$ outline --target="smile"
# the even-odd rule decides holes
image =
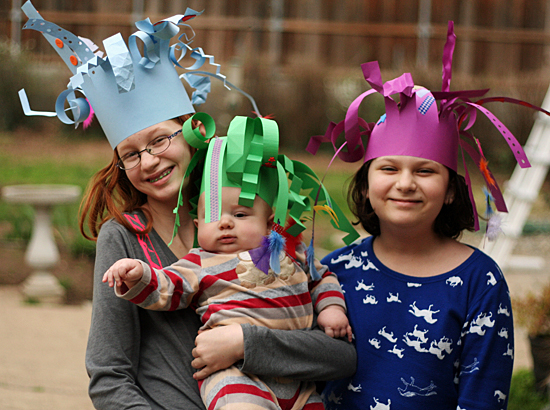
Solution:
[[[404,206],[408,207],[409,206],[413,206],[422,202],[423,201],[418,200],[404,199],[391,199],[391,203],[392,202],[398,206]]]
[[[153,183],[158,181],[169,175],[172,171],[172,168],[171,168],[165,172],[158,177],[154,179],[150,179],[149,182]]]
[[[391,200],[396,202],[411,203],[418,203],[422,201],[417,200],[401,199],[393,199]]]

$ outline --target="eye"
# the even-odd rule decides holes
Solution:
[[[233,215],[237,218],[243,218],[247,216],[247,214],[243,212],[238,212]]]
[[[164,144],[167,141],[168,137],[166,136],[163,136],[156,138],[149,143],[148,146],[151,148],[157,147]]]
[[[135,151],[134,152],[130,152],[121,157],[122,160],[124,161],[131,160],[135,158],[139,157],[139,153]]]
[[[433,174],[435,171],[433,169],[423,168],[424,169],[419,169],[417,172],[421,174]]]

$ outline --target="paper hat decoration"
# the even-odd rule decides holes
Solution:
[[[313,170],[301,162],[293,160],[279,153],[279,132],[277,123],[271,119],[261,118],[236,117],[231,121],[226,137],[215,137],[215,125],[211,117],[203,113],[197,113],[184,124],[182,131],[189,144],[197,149],[188,168],[186,176],[190,174],[195,167],[202,166],[203,171],[200,194],[205,194],[205,223],[214,222],[220,220],[222,187],[237,187],[241,189],[239,204],[252,208],[256,194],[266,201],[274,210],[274,227],[272,233],[261,248],[250,251],[252,259],[257,267],[267,273],[270,267],[278,274],[279,250],[284,248],[293,257],[293,246],[284,247],[285,239],[292,244],[306,227],[301,219],[304,212],[311,211],[323,210],[330,213],[332,225],[347,234],[343,241],[348,244],[357,239],[359,235],[329,194]],[[314,265],[313,228],[311,242],[306,253],[311,275],[314,280],[321,279]],[[204,137],[197,128],[192,129],[192,120],[198,120],[203,124],[206,131]],[[196,207],[198,197],[190,201]],[[183,196],[177,203],[183,204]],[[290,223],[283,227],[288,218]],[[177,216],[177,207],[174,211]]]
[[[197,113],[183,125],[183,134],[189,144],[197,149],[187,170],[188,176],[195,167],[202,165],[204,169],[200,192],[205,194],[206,216],[206,223],[219,220],[221,211],[220,207],[221,190],[223,186],[237,187],[241,188],[239,204],[252,207],[256,194],[274,208],[274,222],[284,226],[288,216],[293,221],[287,232],[293,236],[297,236],[306,228],[301,219],[304,212],[313,210],[314,205],[322,208],[325,203],[332,211],[334,226],[348,234],[346,243],[350,243],[359,236],[331,197],[313,170],[301,162],[289,159],[286,155],[279,154],[279,132],[277,122],[264,118],[252,118],[237,116],[231,121],[226,137],[211,138],[215,133],[215,125],[211,117],[204,113]],[[192,120],[200,120],[206,130],[205,136],[201,135],[198,129],[192,129]],[[192,202],[197,203],[197,197]]]
[[[90,40],[78,37],[53,23],[44,20],[29,0],[21,7],[29,19],[23,28],[41,32],[73,73],[67,89],[58,96],[54,112],[37,112],[31,110],[24,90],[18,92],[26,115],[57,116],[63,123],[79,125],[89,117],[92,108],[113,148],[129,136],[154,124],[186,114],[194,113],[193,104],[202,104],[210,90],[210,76],[223,81],[226,86],[231,85],[220,72],[220,66],[214,62],[214,56],[206,55],[201,48],[190,48],[191,39],[184,33],[179,36],[176,44],[170,46],[170,40],[179,33],[181,27],[191,28],[186,22],[201,14],[189,8],[181,15],[175,15],[154,24],[148,19],[136,23],[138,31],[131,35],[127,47],[120,33],[103,40],[106,58]],[[181,67],[180,62],[188,51],[195,62],[189,67]],[[184,79],[196,90],[190,100],[180,78]],[[199,70],[206,62],[215,68],[216,72],[212,73]],[[188,71],[180,76],[175,67],[183,68]],[[65,108],[67,100],[72,118],[67,115]],[[138,40],[143,46],[143,56],[138,46]],[[251,100],[258,113],[254,101],[246,94]],[[76,97],[77,92],[84,97]]]
[[[464,156],[464,151],[474,160],[481,172],[498,211],[503,212],[507,211],[501,192],[489,168],[478,140],[468,131],[475,122],[477,111],[481,112],[491,120],[507,142],[519,165],[524,168],[530,166],[527,156],[517,140],[501,121],[485,108],[483,104],[494,101],[515,103],[526,106],[550,115],[544,110],[525,102],[505,97],[485,98],[474,102],[470,99],[484,96],[489,90],[450,91],[452,60],[456,39],[453,22],[449,22],[447,37],[443,55],[443,83],[441,92],[434,92],[415,86],[411,75],[407,73],[393,80],[383,83],[378,62],[369,62],[361,65],[365,80],[373,87],[355,99],[347,110],[345,120],[337,124],[331,122],[324,136],[312,137],[306,149],[314,155],[322,142],[332,142],[338,157],[347,162],[366,161],[383,156],[401,155],[418,157],[435,161],[457,172],[459,147],[462,154],[466,180],[474,213],[475,229],[479,229],[479,222],[467,167]],[[377,92],[384,97],[386,112],[377,123],[368,123],[358,115],[358,109],[364,98]],[[341,147],[336,147],[336,140],[343,131],[345,135],[345,142]],[[399,102],[395,101],[391,96],[399,94]],[[367,137],[366,148],[363,143],[362,137]]]

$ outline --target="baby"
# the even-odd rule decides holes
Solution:
[[[247,159],[246,153],[231,151],[229,134],[227,138],[215,138],[209,142],[195,222],[199,247],[190,250],[188,254],[170,267],[155,269],[140,260],[123,259],[114,264],[104,275],[103,281],[114,287],[117,295],[147,309],[172,310],[193,307],[203,322],[202,330],[232,324],[247,324],[285,330],[310,329],[314,321],[314,311],[318,314],[317,322],[330,337],[346,337],[351,342],[352,332],[346,315],[344,298],[336,276],[306,253],[306,246],[274,221],[282,219],[273,208],[285,211],[291,207],[278,201],[290,188],[286,174],[276,171],[283,166],[278,161],[285,158],[269,154],[260,169],[255,193],[250,195],[250,183],[244,190],[246,180],[231,180],[225,167],[237,158]],[[323,408],[320,396],[315,391],[314,383],[241,373],[237,363],[230,368],[216,372],[199,382],[201,396],[207,409],[230,402],[240,409],[253,408],[289,408],[314,410]],[[265,130],[273,128],[272,120],[258,119]],[[266,131],[260,143],[270,137]],[[255,144],[241,144],[247,149]],[[274,144],[265,144],[266,150]]]
[[[205,223],[204,193],[199,197],[198,218],[194,220],[197,228],[197,237],[200,248],[192,249],[188,255],[170,267],[159,271],[150,268],[148,264],[136,259],[120,259],[104,275],[103,282],[108,282],[112,288],[116,283],[115,291],[118,296],[128,299],[144,308],[158,310],[172,310],[189,306],[198,303],[197,312],[203,320],[203,330],[221,324],[226,324],[223,312],[225,302],[234,307],[234,301],[220,302],[228,298],[225,292],[232,287],[231,282],[216,290],[217,296],[210,291],[201,290],[206,275],[214,275],[219,278],[224,268],[216,269],[217,261],[221,265],[236,256],[240,262],[235,270],[242,284],[247,290],[262,285],[271,288],[299,283],[307,283],[307,275],[303,271],[298,277],[294,278],[299,267],[289,256],[283,256],[288,264],[281,263],[281,274],[277,275],[270,271],[267,275],[255,267],[250,257],[245,252],[261,247],[263,239],[270,233],[273,223],[273,215],[271,207],[256,194],[253,207],[247,207],[239,204],[240,189],[236,187],[222,187],[222,210],[220,220],[213,222]],[[326,273],[315,288],[322,286],[326,289],[314,295],[312,289],[312,300],[317,301],[315,307],[318,311],[317,323],[323,328],[326,334],[332,337],[347,337],[351,343],[351,331],[345,311],[345,305],[340,295],[335,298],[329,292],[341,292],[334,274]],[[311,309],[301,303],[292,307],[293,314],[285,319],[290,322],[295,321],[294,325],[286,324],[291,328],[300,328],[302,321],[311,314]],[[257,307],[252,303],[241,314],[249,316],[248,309],[264,308],[265,297],[257,295]],[[257,318],[255,313],[253,323],[270,327],[271,317]],[[223,310],[216,314],[224,317],[223,321],[211,316],[211,310],[207,306],[214,302],[217,310]],[[300,259],[299,253],[305,249],[301,243],[297,250],[296,258]],[[290,313],[289,307],[285,306],[286,315]],[[151,289],[151,284],[157,284],[157,289]],[[320,267],[318,271],[326,271],[326,267]],[[200,262],[196,264],[195,259],[198,255]],[[288,295],[288,291],[284,290],[284,296]],[[283,317],[278,315],[278,320]]]

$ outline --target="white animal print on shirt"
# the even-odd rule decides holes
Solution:
[[[427,342],[421,340],[417,338],[416,339],[412,337],[410,333],[406,333],[403,339],[403,341],[407,346],[412,347],[418,352],[425,353],[429,352],[427,349],[421,346]]]
[[[362,290],[366,291],[370,291],[374,290],[374,283],[369,284],[371,285],[365,285],[364,282],[363,278],[360,282],[358,281],[356,286],[355,289],[357,291]]]
[[[383,327],[383,328],[378,331],[378,334],[382,336],[392,343],[393,343],[397,342],[397,338],[394,337],[394,333],[392,332],[390,333],[386,332],[386,326]]]
[[[469,323],[467,320],[463,325],[460,338],[457,342],[457,344],[459,347],[462,343],[462,337],[463,339],[465,335],[469,333],[469,328],[468,330],[469,324]]]
[[[510,344],[507,344],[507,351],[502,355],[507,356],[509,356],[512,360],[514,357],[513,347],[512,349],[510,346]]]
[[[489,272],[486,274],[489,278],[487,282],[487,285],[496,285],[497,282],[492,272]]]
[[[339,262],[347,261],[351,260],[353,257],[353,250],[348,254],[341,254],[336,258],[332,258],[331,261],[332,264],[341,263]]]
[[[455,287],[459,285],[463,285],[463,282],[461,278],[457,276],[452,276],[454,277],[451,277],[446,280],[446,284],[450,285],[451,287]]]
[[[506,339],[508,339],[508,330],[507,328],[503,328],[498,332],[498,336],[502,337]]]
[[[421,388],[415,385],[415,378],[411,377],[411,381],[412,382],[408,383],[402,377],[401,380],[405,386],[405,388],[398,387],[398,390],[401,396],[407,397],[411,397],[420,396],[425,397],[435,395],[438,393],[435,390],[437,386],[431,381],[427,387]]]
[[[372,269],[378,271],[380,270],[368,259],[367,258],[367,262],[366,266],[364,263],[362,269],[366,271]]]
[[[358,268],[362,266],[363,264],[362,258],[354,256],[349,260],[349,262],[345,264],[345,269]]]
[[[469,329],[469,333],[475,333],[481,336],[485,335],[486,331],[483,327],[487,327],[492,328],[496,322],[493,320],[491,320],[492,312],[489,312],[489,314],[484,313],[480,313],[475,320],[473,320],[471,324]]]
[[[408,333],[406,334],[410,334],[415,337],[424,342],[427,342],[428,340],[426,336],[426,335],[429,331],[425,329],[423,330],[418,330],[418,325],[415,325],[414,329],[412,333]]]
[[[362,387],[360,383],[357,387],[353,386],[351,382],[350,382],[347,388],[349,390],[357,393],[362,391]]]
[[[502,314],[508,317],[510,317],[510,313],[507,306],[503,307],[502,308],[502,304],[499,304],[499,308],[498,309],[497,314]]]
[[[379,340],[375,338],[372,338],[368,340],[370,344],[376,348],[376,349],[380,349],[380,340]]]
[[[419,283],[408,282],[407,285],[409,287],[420,287],[423,285]]]
[[[378,304],[378,301],[377,301],[375,296],[371,295],[367,295],[363,300],[363,303],[366,304],[374,304],[372,305]]]
[[[449,355],[452,351],[451,344],[452,346],[452,340],[449,339],[445,337],[442,337],[437,343],[434,339],[431,343],[429,350],[429,352],[435,355],[441,360],[445,357],[445,352]]]
[[[387,351],[390,353],[392,353],[396,355],[400,358],[402,358],[404,357],[403,352],[405,349],[399,349],[398,350],[397,345],[394,345],[392,349]]]
[[[505,401],[507,396],[501,391],[499,390],[497,390],[494,392],[494,396],[497,397],[499,404],[501,401]]]
[[[378,399],[373,397],[373,399],[376,405],[375,407],[372,406],[368,406],[370,407],[370,410],[390,410],[391,401],[389,398],[387,404],[384,404],[378,401]]]
[[[424,318],[425,321],[430,324],[433,324],[437,322],[437,319],[433,317],[433,315],[440,312],[440,310],[434,311],[430,310],[433,306],[433,304],[428,307],[428,309],[419,309],[416,305],[416,301],[414,302],[408,307],[410,307],[409,312],[415,316]]]
[[[460,375],[465,374],[463,373],[470,374],[480,370],[478,366],[480,362],[479,361],[476,356],[471,364],[462,366],[461,367]]]
[[[396,302],[397,303],[402,303],[400,299],[399,301],[399,293],[396,293],[395,295],[390,292],[389,291],[389,295],[386,299],[388,303]]]
[[[403,341],[407,346],[412,347],[418,352],[428,352],[428,350],[424,347],[422,345],[428,342],[428,338],[426,336],[427,330],[420,331],[417,329],[418,325],[415,325],[413,332],[407,332],[404,336]]]

